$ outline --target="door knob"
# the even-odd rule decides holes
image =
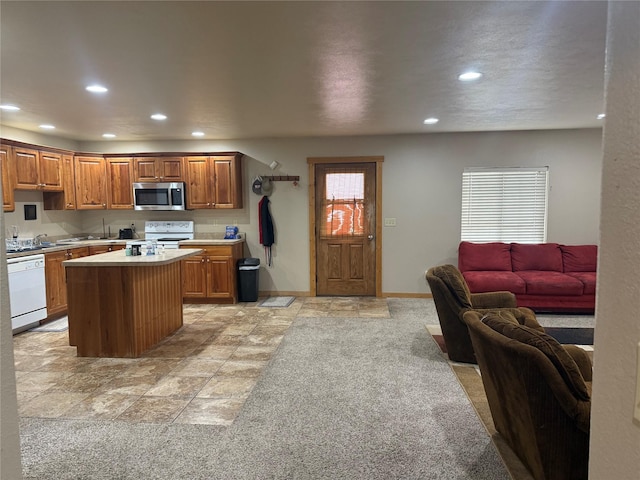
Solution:
[[[369,239],[367,240],[372,240],[374,239],[374,235],[373,234],[369,234],[367,238]]]

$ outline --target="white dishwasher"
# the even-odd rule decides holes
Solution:
[[[37,254],[7,259],[12,329],[14,334],[33,324],[37,324],[47,316],[46,303],[45,264],[43,254]]]

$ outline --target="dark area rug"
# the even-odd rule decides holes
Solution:
[[[560,344],[583,345],[593,345],[594,337],[594,329],[592,328],[555,327],[546,327],[545,332],[556,339]],[[443,336],[437,334],[433,334],[432,337],[442,352],[447,354],[447,351]]]
[[[594,339],[594,328],[576,328],[554,327],[546,327],[545,332],[556,339],[559,343],[563,344],[586,345],[593,345]]]

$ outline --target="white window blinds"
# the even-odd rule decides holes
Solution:
[[[548,182],[548,166],[537,168],[467,168],[463,173],[461,231],[461,241],[488,242],[494,241],[528,243],[541,243],[546,241]]]

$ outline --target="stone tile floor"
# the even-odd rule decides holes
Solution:
[[[25,332],[14,336],[14,349],[19,415],[23,417],[91,419],[133,422],[202,424],[228,425],[232,423],[292,323],[296,317],[390,317],[387,301],[383,298],[361,297],[299,297],[287,308],[258,308],[258,302],[233,305],[184,305],[184,326],[137,359],[76,357],[76,348],[68,345],[68,332]]]

